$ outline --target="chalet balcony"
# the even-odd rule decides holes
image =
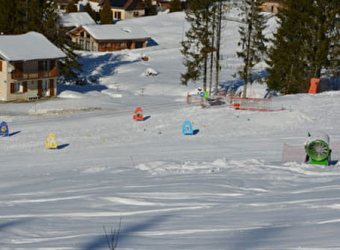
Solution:
[[[16,69],[11,74],[11,78],[15,80],[31,80],[44,78],[57,77],[59,76],[59,72],[58,72],[57,68],[55,68],[49,71],[45,71],[31,72],[27,73]]]

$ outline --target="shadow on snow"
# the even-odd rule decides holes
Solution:
[[[108,76],[111,76],[117,73],[116,71],[118,66],[130,64],[141,61],[141,58],[135,60],[131,60],[125,59],[125,55],[123,54],[116,55],[112,53],[105,53],[105,54],[98,56],[93,57],[92,55],[85,55],[79,58],[79,62],[82,66],[81,73],[79,74],[79,78],[87,77],[90,78],[97,79]],[[81,93],[86,93],[92,91],[97,91],[99,92],[107,88],[105,85],[101,85],[97,83],[92,84],[78,85],[73,84],[67,85],[69,84],[58,84],[58,96],[62,92],[68,90]]]
[[[148,220],[131,226],[124,229],[124,221],[122,221],[122,228],[120,228],[119,237],[117,241],[118,245],[120,245],[124,239],[130,237],[129,235],[136,232],[140,232],[148,229],[154,226],[155,225],[159,225],[161,222],[166,220],[169,216],[165,215],[161,215],[163,216],[157,216]],[[99,236],[89,243],[82,247],[82,249],[87,250],[102,249],[106,247],[108,247],[107,238],[107,237],[103,231],[103,235]]]

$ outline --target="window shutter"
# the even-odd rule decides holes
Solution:
[[[38,94],[41,98],[42,94],[42,80],[38,80]]]
[[[23,91],[23,92],[27,92],[27,83],[25,80],[23,83],[22,81]]]
[[[10,85],[10,93],[15,93],[15,84],[13,81]]]
[[[54,80],[52,79],[49,80],[50,95],[50,96],[54,96],[55,95],[54,92]]]

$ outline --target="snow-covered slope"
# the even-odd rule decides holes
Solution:
[[[331,166],[311,165],[295,161],[282,162],[283,143],[295,145],[301,150],[309,132],[322,131],[330,135],[332,145],[340,142],[340,133],[337,126],[340,115],[337,105],[340,93],[332,92],[315,95],[304,94],[275,97],[272,104],[286,109],[275,112],[255,112],[234,110],[227,105],[205,108],[185,104],[186,93],[196,93],[197,85],[183,86],[179,85],[179,75],[183,69],[179,48],[184,23],[184,13],[174,13],[132,20],[144,27],[159,45],[140,50],[105,53],[83,53],[84,75],[99,76],[99,84],[94,86],[60,86],[59,99],[26,103],[0,103],[0,119],[9,123],[10,137],[0,137],[1,174],[0,179],[0,249],[109,249],[106,237],[119,230],[117,249],[132,250],[208,249],[217,250],[269,249],[273,250],[302,249],[340,249],[340,241],[338,235],[340,201],[339,197],[340,169],[335,157]],[[222,81],[226,84],[233,80],[232,75],[240,63],[235,56],[238,23],[227,22],[224,36]],[[50,150],[43,147],[48,133],[55,133],[60,149]],[[197,134],[183,135],[180,128],[185,120],[190,120]],[[134,109],[139,106],[143,108],[145,120],[138,123],[132,119]],[[158,71],[158,76],[144,76],[147,69]],[[264,90],[253,86],[254,96]],[[148,55],[149,61],[142,61],[142,55]],[[333,152],[336,157],[338,150],[335,146]]]

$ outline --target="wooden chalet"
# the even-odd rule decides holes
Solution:
[[[20,101],[44,97],[53,97],[57,95],[57,78],[59,77],[59,73],[57,65],[57,61],[67,56],[58,48],[42,35],[36,32],[29,32],[29,33],[18,35],[0,35],[0,101]]]
[[[145,10],[146,6],[143,0],[89,0],[90,4],[92,5],[96,5],[96,4],[100,7],[102,7],[105,1],[109,1],[111,6],[112,6],[113,18],[121,20],[122,19],[127,19],[145,16]]]
[[[73,42],[79,44],[83,50],[92,51],[106,52],[113,51],[117,51],[125,49],[132,49],[143,48],[147,46],[147,40],[151,38],[147,33],[141,26],[134,24],[124,24],[123,21],[116,24],[100,25],[92,25],[82,26],[74,29],[69,32],[69,36],[70,36]]]

